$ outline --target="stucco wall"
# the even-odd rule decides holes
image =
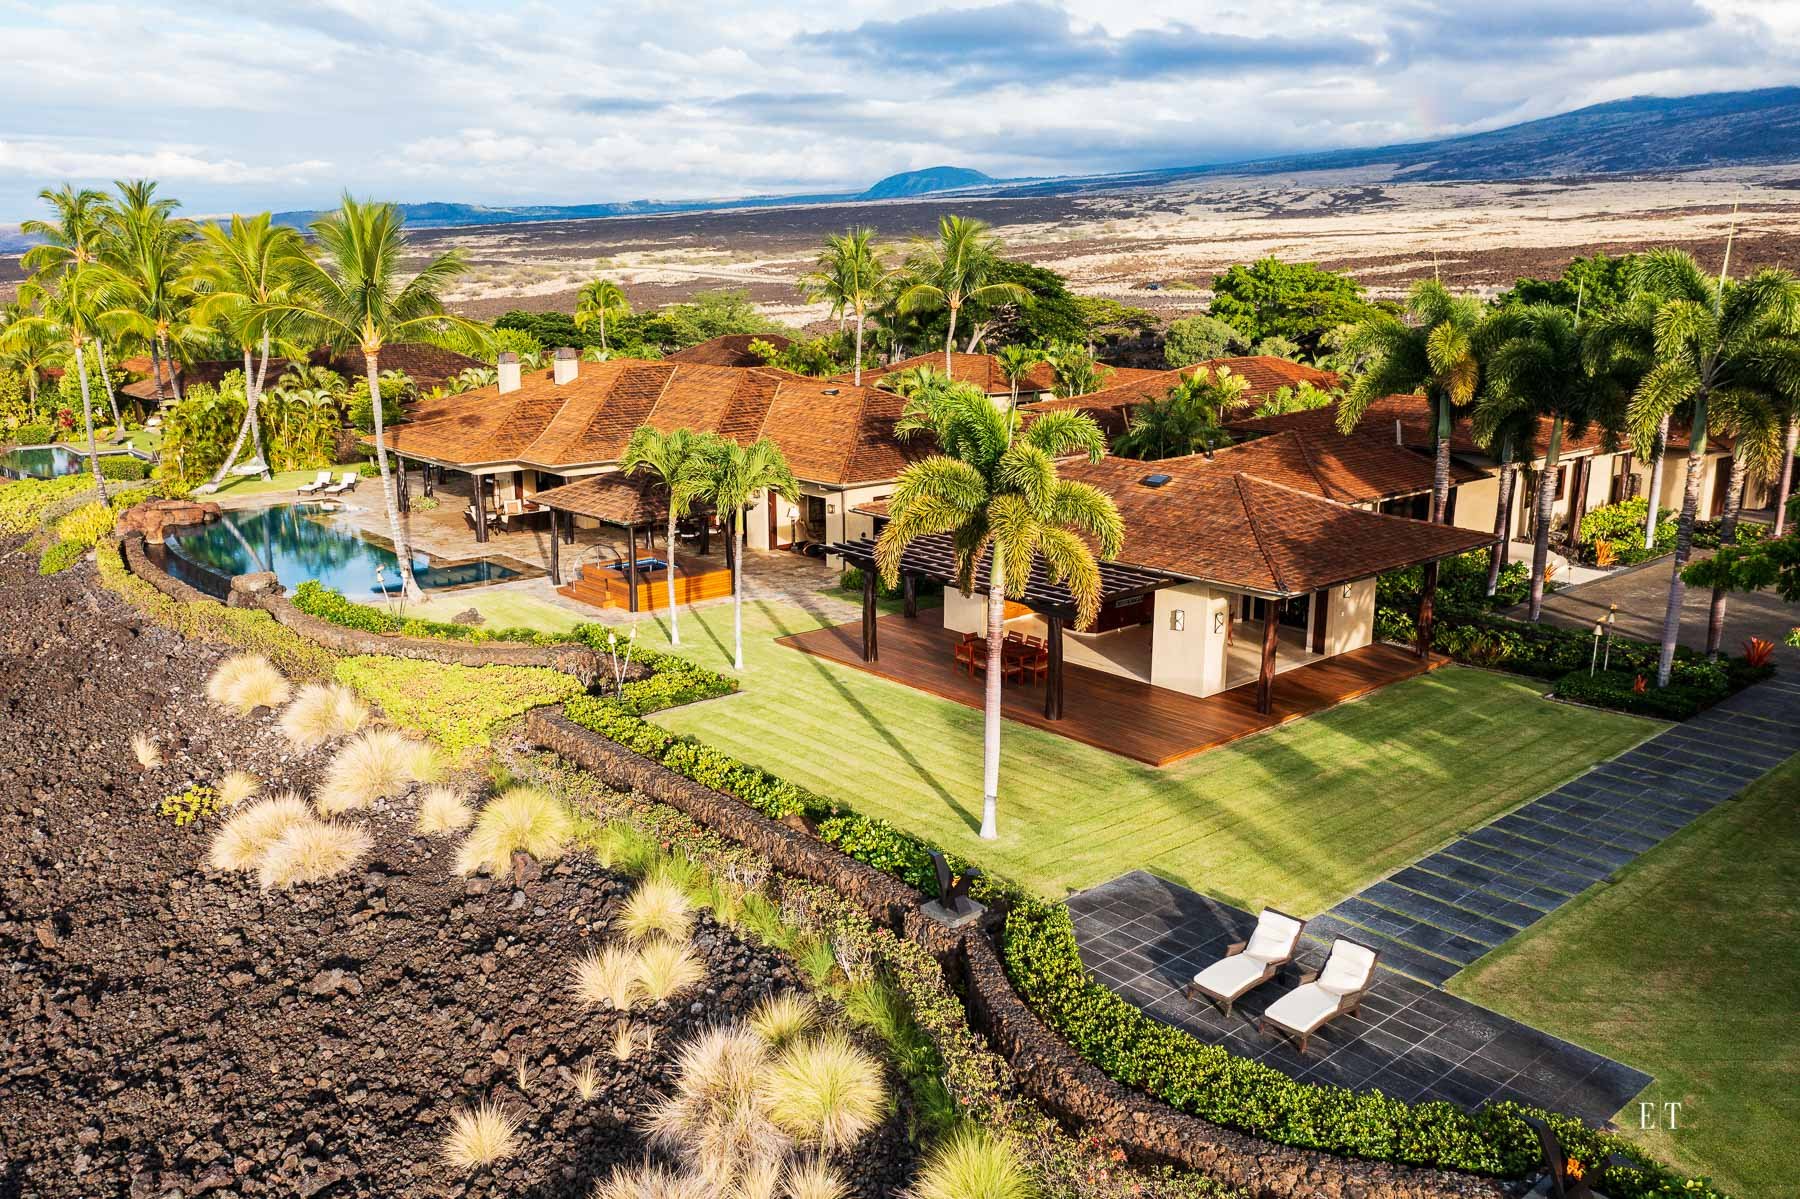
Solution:
[[[1210,695],[1224,688],[1226,675],[1226,640],[1232,594],[1193,582],[1159,590],[1155,593],[1152,635],[1151,683],[1156,686],[1197,696]],[[1179,611],[1180,630],[1174,628]]]

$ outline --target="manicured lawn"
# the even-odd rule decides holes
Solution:
[[[542,632],[559,632],[595,618],[538,597],[526,591],[506,588],[482,588],[459,591],[428,593],[424,601],[407,606],[405,614],[431,620],[448,621],[472,607],[482,614],[487,629],[528,628]]]
[[[1496,674],[1451,667],[1386,689],[1365,699],[1159,770],[1013,723],[1004,726],[999,842],[979,841],[982,747],[980,712],[773,644],[772,637],[818,627],[823,618],[786,604],[751,604],[745,607],[747,669],[739,695],[658,714],[656,721],[926,836],[1056,898],[1140,867],[1244,907],[1271,903],[1298,914],[1312,914],[1464,830],[1493,817],[1628,746],[1658,726],[1638,719],[1548,703],[1526,685]],[[728,671],[732,612],[727,604],[683,617],[684,655]],[[641,636],[661,648],[661,623],[645,621]]]
[[[267,482],[255,476],[243,477],[228,474],[212,496],[199,498],[234,498],[283,492],[294,493],[299,486],[314,481],[320,468],[299,471],[277,472]],[[344,471],[357,471],[357,464],[352,463],[331,468],[334,481],[341,480]],[[379,480],[360,480],[358,486],[371,488],[376,494],[376,502],[379,503]],[[303,498],[296,495],[291,498]]]
[[[1451,989],[1468,998],[1651,1072],[1657,1079],[1639,1098],[1658,1105],[1658,1115],[1666,1126],[1665,1102],[1681,1102],[1675,1130],[1640,1131],[1640,1108],[1631,1104],[1616,1121],[1657,1155],[1707,1175],[1739,1197],[1791,1194],[1800,1175],[1800,1138],[1796,1138],[1795,1096],[1800,1092],[1800,761],[1796,756],[1752,788],[1637,860],[1614,885],[1592,890],[1452,980]]]

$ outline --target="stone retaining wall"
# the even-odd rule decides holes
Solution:
[[[168,574],[148,557],[145,547],[146,540],[142,532],[132,532],[119,539],[119,548],[123,561],[131,574],[146,581],[164,595],[181,602],[220,602],[215,598],[208,595],[187,583]]]
[[[963,984],[971,1019],[1012,1067],[1025,1093],[1063,1120],[1101,1130],[1139,1161],[1180,1165],[1244,1190],[1257,1199],[1349,1199],[1501,1199],[1510,1192],[1502,1182],[1464,1174],[1352,1159],[1267,1142],[1181,1112],[1106,1077],[1038,1018],[1012,987],[989,932],[979,928],[954,934],[922,914],[923,893],[822,843],[808,833],[768,819],[730,795],[701,785],[568,719],[557,706],[528,713],[526,737],[595,775],[607,785],[669,804],[717,832],[767,857],[781,872],[829,887],[858,904],[872,919],[927,946]]]

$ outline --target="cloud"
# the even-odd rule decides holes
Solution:
[[[207,157],[198,146],[163,146],[140,150],[85,149],[60,142],[24,139],[0,141],[0,174],[40,180],[93,180],[147,177],[179,183],[196,181],[239,186],[253,184],[304,183],[327,174],[333,168],[329,160],[309,160],[272,165],[253,165],[236,159]]]

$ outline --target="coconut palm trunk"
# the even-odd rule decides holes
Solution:
[[[740,507],[734,510],[730,535],[733,543],[732,566],[734,670],[742,672],[744,668],[742,626],[742,566],[745,549],[745,532],[744,509]]]
[[[115,430],[122,429],[123,422],[118,408],[105,357],[102,338],[95,336],[94,342],[99,370]]]
[[[94,430],[92,403],[83,343],[77,338],[74,345],[82,401],[85,432],[88,450],[88,459],[95,485],[102,503],[109,502],[104,477],[100,467]]]
[[[1663,625],[1658,665],[1657,686],[1667,686],[1671,674],[1685,588],[1681,573],[1691,554],[1693,533],[1703,476],[1706,447],[1707,396],[1703,391],[1695,401],[1689,454],[1687,460],[1682,507],[1678,520],[1670,587]]]
[[[944,347],[944,370],[947,375],[953,375],[952,357],[953,353],[955,330],[960,304],[953,302],[947,305],[948,313],[948,321]]]
[[[175,369],[175,361],[171,354],[166,333],[158,333],[158,339],[162,347],[162,356],[168,371],[169,383],[172,396],[177,403],[181,402],[182,396],[178,375]]]
[[[1778,475],[1778,483],[1774,517],[1773,536],[1782,537],[1786,527],[1786,509],[1790,493],[1794,460],[1800,437],[1800,417],[1790,416],[1784,422],[1783,448],[1781,465]]]
[[[1554,418],[1544,465],[1539,477],[1529,606],[1529,620],[1534,623],[1540,620],[1546,577],[1550,533],[1554,507],[1555,491],[1564,419],[1559,415]]]
[[[383,403],[379,386],[378,349],[364,346],[367,382],[370,389],[374,439],[384,507],[391,531],[404,595],[410,603],[422,600],[422,592],[413,574],[410,548],[399,512],[396,489],[384,441]]]
[[[1654,547],[1658,522],[1659,498],[1662,485],[1663,468],[1667,450],[1670,419],[1665,414],[1660,423],[1654,440],[1648,484],[1648,498],[1643,547],[1648,550]]]
[[[997,839],[997,797],[999,781],[1001,724],[1004,672],[1005,563],[1002,548],[996,541],[991,548],[990,575],[987,597],[987,666],[985,675],[984,728],[983,814],[980,837],[987,840]]]
[[[665,551],[669,562],[666,570],[670,624],[670,644],[672,648],[680,648],[675,578],[676,574],[675,550],[677,533],[676,505],[672,482],[666,532]]]
[[[165,390],[163,377],[161,351],[157,340],[153,340],[150,347],[155,394],[158,408],[162,408],[165,398]]]
[[[860,387],[863,363],[865,312],[859,307],[856,312],[854,346],[855,344],[855,359],[853,369],[853,385]]]
[[[1433,523],[1444,523],[1446,518],[1450,480],[1451,409],[1448,397],[1440,396],[1437,401],[1437,421],[1433,489],[1430,510],[1430,518]]]
[[[1719,531],[1721,548],[1734,544],[1741,513],[1747,467],[1744,456],[1740,453],[1733,455],[1724,510]],[[1710,602],[1706,652],[1709,658],[1718,658],[1723,639],[1727,592],[1724,586],[1714,586]]]
[[[1516,477],[1516,466],[1513,460],[1512,444],[1510,438],[1503,444],[1494,530],[1499,540],[1491,551],[1486,591],[1488,598],[1495,595],[1500,572],[1503,567],[1510,536],[1510,512]]]

